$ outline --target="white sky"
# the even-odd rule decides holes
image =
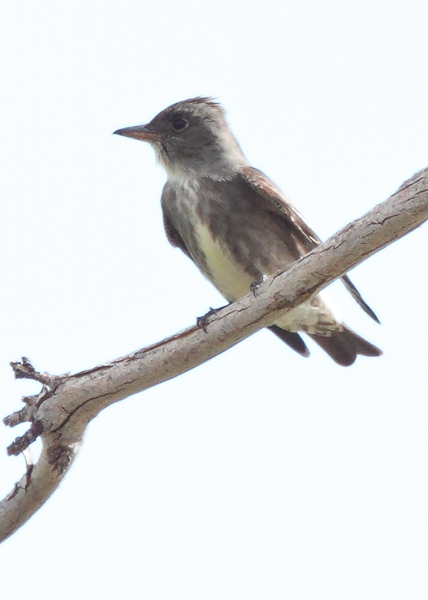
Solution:
[[[170,103],[197,95],[213,95],[225,105],[232,128],[249,160],[275,180],[324,239],[386,198],[407,178],[428,164],[428,4],[422,0],[282,0],[278,2],[122,0],[3,2],[0,8],[1,255],[2,267],[0,374],[2,389],[2,417],[20,407],[19,398],[38,387],[13,380],[8,362],[27,355],[38,369],[56,374],[87,368],[147,345],[194,323],[209,307],[222,305],[222,298],[179,251],[169,246],[163,232],[159,202],[164,175],[148,145],[110,135],[115,129],[146,122]],[[359,359],[351,369],[340,368],[312,343],[312,358],[304,360],[264,331],[196,370],[110,408],[90,425],[82,451],[62,487],[29,522],[0,548],[1,596],[51,599],[142,598],[153,600],[246,599],[426,599],[428,595],[428,466],[426,365],[427,225],[356,268],[351,276],[382,321],[381,328],[369,320],[338,285],[336,297],[348,324],[385,351],[382,359]],[[23,458],[8,458],[0,451],[1,491],[4,496],[23,473]],[[0,427],[0,448],[4,448],[19,432]]]

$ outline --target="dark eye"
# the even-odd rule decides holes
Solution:
[[[172,129],[177,132],[181,132],[182,131],[188,126],[188,122],[184,119],[180,118],[176,118],[172,123]]]

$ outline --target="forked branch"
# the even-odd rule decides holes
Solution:
[[[43,449],[37,464],[31,467],[9,495],[0,504],[0,540],[7,538],[32,516],[54,491],[68,470],[80,445],[86,426],[102,410],[113,403],[184,373],[224,351],[258,330],[273,323],[280,314],[297,306],[376,252],[417,227],[428,218],[428,167],[407,180],[394,195],[361,218],[350,224],[285,271],[268,279],[257,288],[256,297],[252,294],[204,318],[204,329],[195,326],[158,343],[106,364],[75,374],[55,377],[37,372],[27,359],[13,365],[16,376],[34,379],[42,384],[42,391],[36,396],[24,398],[26,407],[4,419],[9,427],[24,422],[30,422],[30,429],[10,446],[9,454],[20,453],[40,435],[43,443]]]

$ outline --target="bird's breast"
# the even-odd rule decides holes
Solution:
[[[221,293],[231,302],[249,293],[253,279],[251,276],[236,259],[226,245],[221,243],[213,235],[209,227],[196,217],[194,223],[194,230],[198,247],[203,256],[202,262],[197,260],[198,265],[204,273]]]

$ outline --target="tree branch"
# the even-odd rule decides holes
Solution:
[[[297,306],[376,252],[417,227],[428,218],[428,168],[421,171],[405,182],[395,194],[361,218],[348,225],[324,243],[292,265],[289,269],[268,279],[257,288],[254,296],[250,294],[213,314],[208,314],[204,324],[206,331],[196,325],[167,339],[109,363],[75,374],[56,377],[38,373],[27,359],[12,364],[16,377],[25,377],[41,382],[43,386],[38,396],[24,398],[25,408],[5,418],[6,425],[12,426],[24,422],[31,423],[30,429],[9,447],[9,455],[24,451],[39,435],[43,443],[43,450],[37,464],[28,468],[27,472],[9,495],[0,504],[0,540],[6,539],[34,514],[53,492],[67,472],[79,448],[86,426],[102,410],[113,403],[177,376],[221,353],[258,330],[275,322],[279,315]]]

